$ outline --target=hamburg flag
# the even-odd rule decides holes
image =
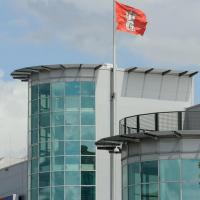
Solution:
[[[142,11],[133,7],[132,7],[116,2],[116,12],[117,30],[126,32],[131,33],[137,35],[143,35],[146,29],[147,21],[145,13]]]

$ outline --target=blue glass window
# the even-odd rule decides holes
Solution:
[[[50,128],[40,128],[39,135],[39,142],[42,143],[46,142],[50,142]]]
[[[52,175],[52,184],[53,186],[64,185],[64,172],[62,171],[58,171],[60,172],[53,172]]]
[[[66,156],[65,159],[65,170],[70,171],[79,171],[80,169],[80,156]]]
[[[78,141],[68,141],[70,142],[65,142],[65,154],[68,155],[80,155],[80,142]]]
[[[39,146],[39,153],[40,157],[49,156],[50,156],[50,143],[40,143]]]
[[[65,140],[80,140],[80,126],[66,126],[65,129]]]
[[[35,85],[31,87],[31,100],[39,99],[38,98],[38,85]]]
[[[160,186],[160,200],[179,200],[180,198],[180,183],[161,183]]]
[[[64,96],[64,83],[62,82],[57,82],[59,83],[54,83],[50,84],[52,85],[52,95],[53,97],[58,96]]]
[[[81,99],[81,108],[84,109],[93,109],[94,111],[95,107],[95,98],[94,97],[82,96]]]
[[[95,170],[95,156],[81,156],[81,170],[84,171],[88,171]]]
[[[84,185],[95,185],[95,171],[82,171],[81,174],[81,184]]]
[[[38,115],[32,115],[31,118],[31,130],[39,128],[38,127]]]
[[[74,111],[68,111],[70,112],[65,112],[65,125],[80,125],[80,112]]]
[[[52,200],[63,200],[64,198],[64,187],[52,187]]]
[[[82,188],[81,186],[81,200],[95,200],[96,199],[95,194],[95,187],[94,186],[88,187],[83,186]]]
[[[70,197],[70,200],[83,200],[81,199],[80,199],[80,195],[81,195],[80,191],[80,187],[76,186],[67,186],[69,187],[65,187],[65,196],[67,200],[67,197]],[[86,199],[89,200],[91,199]],[[92,198],[91,200],[93,200]]]
[[[31,151],[31,157],[33,158],[38,156],[38,147],[39,146],[36,145],[32,146]]]
[[[35,174],[31,175],[31,188],[37,188],[38,186],[38,174]]]
[[[80,82],[66,82],[65,85],[65,95],[68,96],[80,95]]]
[[[31,102],[31,114],[33,115],[38,113],[38,100],[35,100]]]
[[[136,185],[134,186],[129,186],[128,189],[128,199],[133,200],[140,200],[141,192],[141,186],[140,185]],[[149,198],[152,199],[154,198]]]
[[[62,141],[54,141],[52,144],[52,155],[56,156],[63,155],[64,155],[64,142]]]
[[[40,173],[39,176],[39,186],[41,187],[45,187],[50,185],[50,173],[48,172],[44,173]]]
[[[96,138],[95,130],[95,126],[82,126],[81,129],[81,139],[84,140],[95,140]]]
[[[44,187],[46,188],[40,188],[39,191],[39,200],[49,200],[50,198],[50,188],[48,187]]]
[[[140,184],[139,183],[141,182],[140,173],[140,163],[131,163],[133,164],[129,164],[128,167],[128,177],[129,175],[128,181],[128,185]]]
[[[81,144],[81,154],[84,155],[95,155],[96,147],[94,143],[94,141],[82,141]]]
[[[55,171],[63,171],[64,169],[64,156],[60,156],[58,157],[52,157],[52,170]]]
[[[64,98],[60,97],[62,98],[57,98],[59,97],[55,98],[52,98],[52,108],[51,106],[52,110],[53,111],[62,111],[64,108]]]
[[[158,184],[142,184],[142,189],[141,200],[150,200],[148,199],[154,200],[158,200]]]
[[[197,183],[183,183],[183,187],[182,192],[183,190],[182,200],[196,200],[200,199],[200,186],[199,182],[195,182]]]
[[[31,192],[31,200],[38,200],[38,189],[32,189]]]
[[[44,113],[40,114],[40,120],[39,121],[40,127],[49,127],[50,125],[50,113]]]
[[[52,139],[53,141],[58,140],[64,140],[64,126],[59,126],[57,127],[52,127]]]
[[[36,129],[32,131],[31,132],[31,144],[39,143],[38,142],[38,130]]]
[[[65,174],[65,185],[80,185],[80,171],[66,171]]]
[[[38,160],[37,159],[33,159],[32,161],[31,159],[31,173],[37,173],[38,171]]]
[[[81,95],[92,96],[96,95],[95,94],[95,86],[94,82],[89,81],[91,82],[84,81],[86,82],[81,82]]]
[[[82,111],[81,114],[81,124],[84,125],[95,125],[95,112],[93,111]]]
[[[50,110],[50,99],[48,98],[41,98],[39,102],[40,102],[39,106],[40,110],[40,112],[49,112]]]
[[[54,112],[56,113],[52,113],[52,126],[55,126],[64,125],[64,112]]]
[[[39,98],[48,98],[50,95],[50,84],[48,83],[44,84],[40,84],[39,87]]]
[[[65,109],[68,110],[80,110],[80,96],[69,96],[65,98]]]
[[[44,157],[40,158],[39,162],[40,160],[39,166],[40,172],[45,172],[50,171],[50,157]]]

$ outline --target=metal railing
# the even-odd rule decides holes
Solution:
[[[200,130],[200,111],[175,111],[171,112],[161,112],[145,114],[138,115],[127,117],[119,121],[119,131],[121,135],[135,133],[149,132],[156,131],[168,131],[189,130]]]

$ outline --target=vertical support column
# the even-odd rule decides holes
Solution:
[[[178,130],[182,130],[182,112],[178,112]]]
[[[124,134],[127,134],[127,118],[124,118]]]
[[[141,132],[140,131],[140,118],[138,114],[137,116],[137,133]]]
[[[155,113],[155,131],[159,131],[159,113]]]

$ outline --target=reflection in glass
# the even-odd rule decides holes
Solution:
[[[39,102],[40,102],[39,106],[40,110],[40,112],[49,112],[50,108],[50,99],[48,98],[41,98]]]
[[[52,200],[63,200],[64,198],[64,187],[52,187],[52,192],[51,197],[52,195]]]
[[[36,159],[32,160],[31,161],[31,173],[37,173],[38,171],[38,160]]]
[[[39,128],[38,127],[38,115],[32,115],[31,118],[31,130]]]
[[[180,161],[178,160],[160,160],[160,181],[178,181],[180,178]]]
[[[52,155],[55,156],[64,155],[64,142],[62,141],[54,141],[52,144]]]
[[[80,112],[74,111],[67,111],[69,112],[65,112],[65,125],[80,125]]]
[[[160,200],[179,200],[180,198],[180,183],[161,183],[160,186]]]
[[[81,95],[90,96],[94,96],[95,94],[95,83],[90,81],[83,81],[85,82],[81,82]]]
[[[39,142],[41,143],[46,142],[50,142],[50,128],[40,128],[39,135]]]
[[[31,151],[31,157],[34,158],[36,157],[37,159],[38,153],[38,147],[39,146],[36,145],[32,146]]]
[[[52,95],[53,97],[58,96],[64,96],[64,83],[63,82],[60,82],[56,83],[52,83],[51,85],[52,91]]]
[[[41,187],[45,187],[50,185],[50,173],[49,172],[47,173],[40,173],[39,176],[39,186]]]
[[[64,170],[64,156],[60,156],[58,157],[52,157],[52,170],[55,171],[60,171]]]
[[[40,158],[39,162],[40,160],[39,166],[40,172],[45,172],[50,171],[50,157],[44,157]]]
[[[52,139],[53,141],[58,140],[64,140],[64,126],[59,126],[57,127],[52,127]]]
[[[39,143],[38,142],[38,130],[36,129],[32,131],[31,132],[31,144]]]
[[[65,185],[80,185],[80,171],[66,171],[65,174]]]
[[[57,98],[52,98],[52,108],[51,106],[52,110],[53,111],[62,111],[64,108],[64,98],[60,97],[62,98],[55,97]]]
[[[68,200],[70,196],[70,200],[83,200],[81,199],[80,199],[80,195],[81,195],[80,191],[80,187],[76,186],[67,186],[69,187],[65,187],[65,200]],[[89,198],[86,200],[90,200]],[[93,200],[92,198],[91,200]]]
[[[62,171],[58,171],[60,172],[53,172],[52,175],[52,185],[55,186],[60,185],[64,185],[64,172]]]
[[[139,185],[135,185],[137,186],[129,186],[128,189],[128,196],[129,200],[140,200],[141,190],[141,186]]]
[[[50,113],[44,113],[40,114],[40,120],[39,121],[40,127],[49,127],[50,125]]]
[[[48,83],[44,83],[46,84],[40,84],[39,87],[39,96],[40,100],[42,98],[48,98],[50,95],[50,84]]]
[[[200,160],[190,159],[188,160],[182,160],[182,177],[184,181],[189,181],[200,180]],[[189,168],[189,172],[188,174],[188,170]]]
[[[68,155],[80,155],[80,142],[78,141],[70,141],[68,142],[69,141],[65,142],[65,154]]]
[[[182,196],[182,200],[199,200],[200,198],[200,186],[199,182],[195,182],[197,183],[183,183],[183,184],[182,188],[183,186],[182,192],[183,190],[182,194],[183,192]]]
[[[75,81],[71,82],[66,82],[65,85],[65,95],[68,96],[80,95],[80,82],[76,82]]]
[[[64,112],[56,112],[52,113],[51,125],[54,126],[64,125]]]
[[[142,162],[141,165],[141,179],[142,183],[144,183],[157,182],[158,180],[158,161],[148,161],[146,162]]]
[[[38,100],[35,100],[31,102],[31,115],[39,113],[38,112]]]
[[[79,110],[80,108],[80,96],[67,96],[65,99],[65,109],[68,110]]]
[[[38,200],[38,189],[32,189],[31,192],[31,200]]]
[[[95,130],[95,126],[82,126],[81,129],[81,139],[84,140],[95,140],[96,139],[95,135],[96,137]]]
[[[96,147],[93,141],[82,141],[81,144],[81,154],[84,155],[95,155]]]
[[[50,156],[50,143],[40,143],[39,146],[39,153],[40,157],[49,156]]]
[[[95,170],[95,156],[81,156],[81,170],[84,171]]]
[[[128,177],[129,175],[128,181],[128,185],[132,185],[137,184],[141,182],[140,173],[140,163],[131,163],[133,164],[129,164],[128,167]]]
[[[39,191],[39,200],[49,200],[50,198],[50,188],[48,187],[44,188],[40,188]]]
[[[65,159],[65,170],[70,171],[79,171],[80,169],[80,156],[66,156]]]
[[[81,200],[95,200],[95,187],[94,186],[88,187],[82,186],[81,189]]]
[[[80,140],[80,126],[66,126],[65,129],[65,140]]]
[[[95,98],[94,97],[86,96],[82,96],[81,99],[81,108],[84,109],[95,109]]]
[[[81,174],[81,184],[84,185],[95,185],[95,171],[82,171]]]
[[[31,175],[31,188],[37,188],[38,186],[38,174],[35,174]]]
[[[141,200],[158,200],[158,184],[142,184],[142,189]]]
[[[82,111],[81,114],[81,124],[84,125],[95,125],[95,112],[93,111]]]
[[[38,98],[38,85],[35,85],[31,87],[31,100],[39,99]]]

